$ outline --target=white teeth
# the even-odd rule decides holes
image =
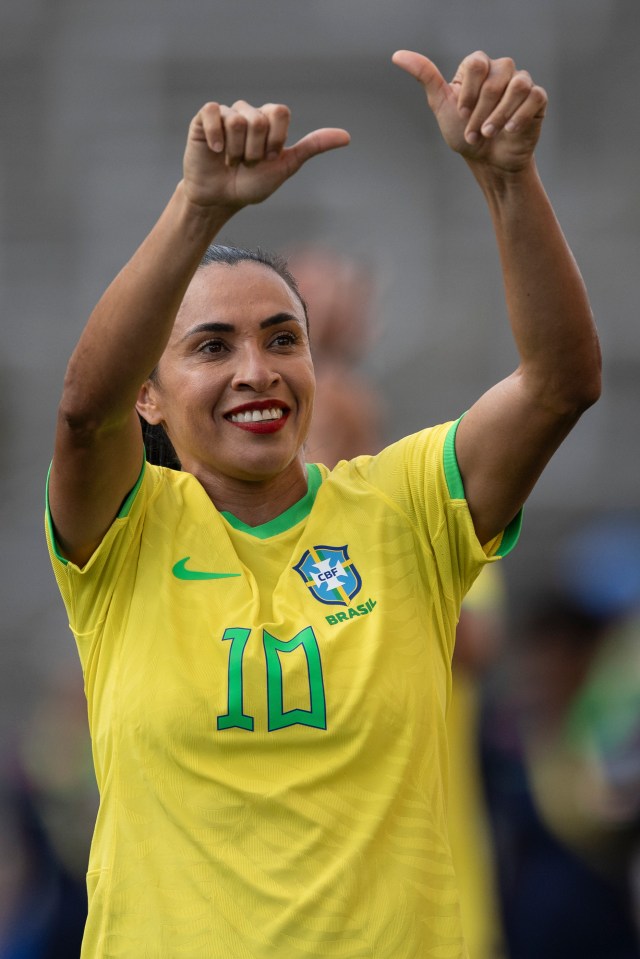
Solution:
[[[270,409],[246,411],[233,414],[229,416],[230,421],[239,423],[258,422],[266,420],[274,420],[282,418],[284,412],[279,408],[274,408]]]

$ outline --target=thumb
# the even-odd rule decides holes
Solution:
[[[321,128],[310,133],[303,137],[299,141],[283,151],[285,157],[287,161],[289,177],[295,173],[311,158],[322,153],[338,148],[346,146],[350,143],[350,134],[345,130],[337,128]]]
[[[424,56],[415,52],[404,50],[399,50],[392,56],[392,62],[420,82],[424,89],[431,109],[436,113],[442,105],[452,94],[450,87],[434,63]]]

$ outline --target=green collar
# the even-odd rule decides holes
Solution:
[[[259,539],[266,539],[286,531],[294,526],[306,517],[311,509],[322,481],[322,476],[320,470],[316,464],[307,464],[308,489],[306,494],[297,502],[274,519],[257,526],[250,526],[228,512],[222,510],[221,514],[234,529],[247,533]]]

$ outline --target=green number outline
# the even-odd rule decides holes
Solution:
[[[241,728],[250,731],[254,731],[254,719],[244,713],[243,696],[243,654],[251,632],[251,629],[235,627],[225,629],[222,640],[231,640],[228,665],[228,696],[227,713],[217,717],[217,729]]]
[[[326,699],[320,649],[313,629],[308,625],[290,640],[284,642],[263,629],[263,643],[265,656],[267,683],[268,732],[296,725],[301,725],[326,730]],[[236,728],[254,731],[254,718],[244,713],[243,676],[243,657],[251,632],[249,628],[233,627],[225,629],[222,640],[229,642],[227,713],[217,717],[217,727],[219,731]],[[301,646],[305,654],[310,694],[310,710],[296,708],[284,711],[283,673],[280,655],[292,652]]]
[[[326,730],[326,701],[320,650],[312,628],[308,625],[289,641],[282,641],[263,629],[263,639],[267,669],[268,730],[273,731],[298,724]],[[306,658],[310,693],[310,710],[296,708],[285,711],[282,668],[279,653],[289,653],[293,651],[302,645]]]

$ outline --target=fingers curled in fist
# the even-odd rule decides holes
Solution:
[[[527,129],[530,125],[543,119],[547,104],[547,95],[543,88],[535,84],[527,70],[518,70],[512,58],[491,59],[485,52],[477,51],[463,60],[452,82],[452,87],[458,91],[458,110],[466,122],[465,139],[469,144],[476,144],[482,137],[489,139],[504,131],[508,133],[517,133]]]
[[[264,160],[276,159],[282,151],[286,141],[290,119],[290,111],[285,105],[269,103],[257,108],[243,100],[237,100],[230,107],[216,102],[209,102],[202,107],[193,122],[192,131],[195,139],[204,139],[212,153],[223,155],[227,166],[241,165],[252,166]]]

